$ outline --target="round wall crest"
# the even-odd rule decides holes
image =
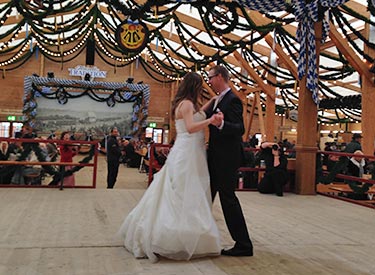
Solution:
[[[146,44],[148,40],[149,34],[147,27],[144,23],[137,20],[133,21],[129,19],[120,24],[117,29],[116,35],[119,45],[124,51],[129,52],[138,52],[142,51]]]

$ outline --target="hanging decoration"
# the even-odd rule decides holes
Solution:
[[[147,27],[144,23],[137,20],[134,21],[129,18],[118,26],[116,34],[117,41],[122,49],[123,49],[125,53],[140,53],[145,47],[148,42],[149,32]]]
[[[329,31],[329,20],[335,20],[337,29],[353,47],[357,55],[373,64],[374,59],[356,45],[362,43],[375,50],[375,44],[363,37],[361,32],[356,32],[345,17],[344,13],[355,19],[374,26],[373,19],[366,18],[350,8],[346,0],[262,0],[205,1],[201,0],[151,1],[129,1],[111,0],[89,1],[85,0],[33,1],[19,0],[6,3],[0,7],[0,28],[7,30],[0,34],[0,66],[4,78],[7,71],[16,70],[32,57],[34,51],[52,61],[63,65],[81,55],[87,44],[88,39],[94,39],[98,56],[102,61],[116,69],[137,62],[151,78],[162,83],[166,83],[178,80],[190,71],[201,70],[213,62],[222,64],[243,84],[252,86],[256,84],[250,76],[241,74],[226,60],[235,51],[240,51],[247,62],[254,66],[262,79],[269,73],[277,74],[277,81],[268,84],[285,91],[288,96],[293,93],[293,84],[306,75],[307,81],[307,88],[313,92],[314,101],[318,103],[318,92],[332,97],[334,92],[323,83],[330,80],[342,80],[356,72],[342,54],[334,55],[323,53],[325,59],[343,63],[343,71],[337,71],[337,65],[320,67],[319,82],[317,77],[314,23],[323,19],[323,42]],[[274,30],[277,42],[298,66],[298,80],[286,68],[271,66],[254,51],[257,44],[263,41],[265,36]],[[257,10],[270,22],[261,26],[255,24],[248,14],[248,9]],[[187,27],[186,19],[178,10],[188,4],[197,26]],[[291,23],[298,23],[298,35],[289,31]],[[368,0],[368,8],[371,14],[375,15],[373,1]],[[278,16],[279,11],[289,12],[288,16]],[[235,36],[236,32],[247,33],[249,36]],[[62,105],[69,96],[60,100]],[[181,45],[177,50],[175,43]],[[172,32],[170,26],[174,27]]]

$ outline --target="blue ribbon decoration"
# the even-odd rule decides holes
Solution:
[[[134,21],[129,18],[127,20],[127,24],[134,25],[138,25],[139,24],[139,20],[138,19],[134,20]]]
[[[300,44],[300,48],[298,62],[298,76],[300,80],[307,72],[306,86],[312,93],[313,101],[317,104],[319,104],[318,91],[319,93],[318,82],[317,63],[316,61],[317,57],[315,39],[314,23],[318,21],[319,12],[318,11],[319,3],[322,7],[331,8],[341,5],[349,0],[315,0],[310,3],[306,4],[304,0],[295,0],[294,5],[296,18],[299,23],[297,33],[297,40]],[[329,22],[325,19],[323,19],[322,41],[320,42],[324,43],[329,33]],[[307,59],[307,71],[305,70],[306,66],[306,57]]]
[[[310,3],[306,4],[304,0],[300,0],[295,3],[296,18],[299,23],[296,35],[297,41],[299,42],[300,46],[298,62],[298,78],[301,79],[307,73],[307,79],[306,86],[313,94],[313,99],[316,104],[320,103],[319,102],[318,93],[318,83],[317,64],[316,60],[317,58],[315,40],[315,36],[314,23],[318,21],[318,0],[315,0]],[[307,65],[307,72],[306,70],[306,63]]]

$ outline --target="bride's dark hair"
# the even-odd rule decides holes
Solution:
[[[176,117],[175,116],[175,112],[177,107],[182,100],[189,100],[193,103],[195,110],[198,110],[198,96],[202,90],[203,81],[201,76],[198,74],[194,72],[190,72],[185,75],[185,76],[183,80],[179,86],[175,97],[173,101],[172,102],[172,118]]]

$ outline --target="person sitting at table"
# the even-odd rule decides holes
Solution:
[[[9,145],[9,159],[13,161],[18,160],[25,152],[29,152],[29,154],[26,158],[30,160],[32,151],[31,150],[34,145],[34,142],[24,142],[16,141]],[[24,171],[27,166],[21,165],[16,165],[14,172],[11,179],[11,184],[21,185],[25,184],[25,175]],[[34,138],[33,133],[32,127],[30,125],[24,124],[20,132],[16,132],[15,138],[32,139]]]
[[[12,175],[7,168],[7,165],[0,165],[0,184],[9,184],[11,179]],[[2,141],[0,147],[0,160],[4,161],[8,160],[9,156],[9,149],[8,142],[6,141]]]
[[[366,161],[364,157],[363,158],[363,153],[361,150],[357,150],[353,153],[357,156],[350,157],[349,162],[347,168],[347,175],[358,177],[362,178],[362,177],[366,172]]]
[[[350,158],[347,166],[346,173],[348,176],[359,177],[357,178],[362,178],[365,173],[366,175],[366,166],[367,166],[365,158],[363,157],[364,153],[360,150],[356,150],[353,154],[355,154],[356,155]],[[366,200],[367,198],[367,194],[349,193],[348,192],[347,197],[356,200]],[[359,181],[348,180],[344,180],[348,183],[353,183],[359,185],[363,183]]]
[[[133,168],[138,168],[140,164],[141,158],[141,157],[136,151],[136,142],[134,139],[130,139],[129,143],[125,146],[125,150],[127,162],[127,166]]]
[[[0,160],[8,160],[9,156],[9,152],[8,147],[9,149],[8,142],[6,141],[2,141],[0,147]]]

